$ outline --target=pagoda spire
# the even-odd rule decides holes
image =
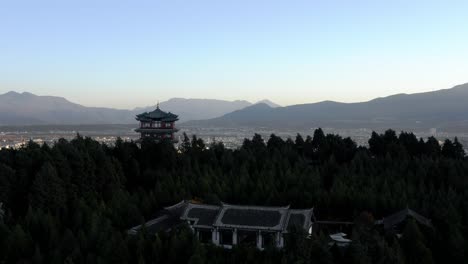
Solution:
[[[157,109],[159,109],[159,99],[157,102]]]

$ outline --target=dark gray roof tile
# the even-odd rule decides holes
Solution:
[[[290,230],[294,228],[303,228],[306,218],[304,215],[305,214],[291,214],[289,218],[287,229]]]
[[[170,228],[175,224],[179,224],[184,221],[189,221],[192,226],[202,228],[232,228],[256,230],[263,230],[281,232],[287,232],[287,229],[294,226],[302,228],[306,230],[310,227],[313,214],[313,209],[296,210],[285,207],[247,206],[223,204],[220,206],[194,203],[187,201],[183,201],[170,207],[165,207],[163,211],[163,215],[153,220],[146,223],[146,229],[150,232],[156,232],[165,228]],[[129,233],[137,233],[141,226],[137,226],[129,230]]]
[[[209,226],[213,225],[215,221],[219,211],[219,209],[196,208],[191,208],[188,212],[187,214],[187,218],[196,219],[196,225]]]
[[[245,209],[227,209],[222,217],[221,222],[226,225],[252,226],[274,227],[280,224],[280,222],[282,215],[280,212],[276,211],[265,210]]]
[[[423,216],[408,208],[405,209],[400,211],[387,217],[386,217],[382,220],[377,222],[378,224],[383,223],[385,229],[390,229],[407,219],[407,217],[411,217],[415,219],[418,222],[429,227],[433,227],[432,226],[431,220],[430,220]]]
[[[164,121],[169,122],[176,121],[178,120],[178,116],[170,112],[165,112],[159,109],[159,107],[154,110],[155,111],[149,112],[145,112],[136,116],[136,119],[142,121],[152,121],[150,120],[159,121]]]

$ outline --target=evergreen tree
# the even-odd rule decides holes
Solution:
[[[31,142],[23,148],[15,150],[0,150],[0,201],[3,205],[4,214],[0,226],[0,263],[244,263],[448,263],[464,263],[468,254],[467,246],[468,200],[468,164],[458,139],[447,140],[442,148],[434,137],[419,140],[411,133],[388,131],[382,134],[373,133],[369,141],[369,147],[357,146],[353,140],[335,135],[325,135],[321,129],[316,129],[313,138],[297,136],[295,141],[272,135],[266,144],[260,134],[245,140],[243,146],[237,149],[228,149],[218,141],[207,146],[201,138],[185,136],[181,147],[177,150],[172,143],[146,141],[139,144],[117,140],[115,146],[107,146],[79,135],[71,141],[61,139],[51,146],[40,146]],[[238,247],[230,251],[198,243],[190,230],[177,228],[168,233],[164,232],[156,236],[148,230],[136,236],[127,235],[127,229],[154,218],[163,207],[178,202],[182,199],[196,199],[202,202],[217,204],[221,201],[236,204],[277,205],[288,203],[294,208],[316,208],[315,213],[319,219],[350,220],[357,216],[353,230],[353,244],[347,249],[329,248],[329,237],[302,234],[288,239],[284,250],[270,249],[260,253],[253,248]],[[370,211],[378,220],[408,205],[432,220],[433,229],[410,221],[406,226],[400,241],[388,233],[384,238],[370,213],[358,214],[362,211]]]
[[[427,263],[433,263],[432,255],[429,249],[425,246],[424,238],[415,221],[413,220],[408,222],[404,230],[402,238],[402,247],[405,253],[406,259],[406,264]]]
[[[45,163],[41,168],[37,174],[32,186],[32,190],[31,201],[33,207],[51,211],[56,212],[64,207],[66,202],[66,195],[63,181],[59,178],[55,169],[50,163]]]

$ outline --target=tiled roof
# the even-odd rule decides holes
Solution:
[[[384,225],[384,229],[390,229],[402,222],[408,217],[412,217],[413,218],[418,222],[429,227],[433,227],[432,226],[431,220],[423,216],[408,208],[405,209],[400,211],[396,213],[384,218],[384,219],[377,222],[377,224],[382,224]]]
[[[225,225],[253,226],[274,227],[279,225],[282,217],[282,214],[278,211],[266,210],[244,209],[227,209],[224,213],[221,219],[221,223]]]
[[[165,207],[163,211],[163,216],[146,223],[146,227],[148,231],[153,230],[157,232],[160,228],[164,226],[165,221],[170,221],[166,218],[175,219],[182,221],[188,221],[191,226],[201,228],[233,228],[251,230],[286,232],[292,227],[301,228],[307,231],[311,225],[311,219],[313,216],[313,209],[295,210],[288,207],[248,206],[223,204],[220,206],[195,203],[184,201],[169,207]],[[140,227],[135,227],[130,230],[136,230]]]
[[[186,202],[185,211],[182,213],[181,218],[183,220],[193,221],[193,226],[200,227],[212,227],[218,215],[220,208],[220,206],[190,203]]]
[[[284,207],[249,206],[235,205],[223,204],[218,217],[214,225],[223,228],[240,228],[262,230],[271,230],[282,231],[285,220],[290,206]]]
[[[312,224],[312,219],[314,218],[313,209],[295,210],[293,209],[289,211],[289,212],[287,224],[287,230],[289,230],[293,228],[301,228],[307,231]]]
[[[153,121],[151,120],[158,121],[165,121],[169,122],[178,120],[178,116],[170,112],[165,112],[161,110],[160,110],[158,106],[154,111],[148,113],[148,112],[143,113],[136,116],[136,119],[140,121]]]
[[[302,227],[304,224],[305,220],[305,216],[302,214],[291,214],[288,223],[288,230],[292,229],[290,228],[295,228]]]
[[[173,215],[174,216],[181,217],[184,213],[185,212],[188,205],[189,204],[185,201],[182,201],[178,203],[171,206],[165,207],[164,206],[164,211],[165,211],[169,214]]]
[[[193,208],[188,212],[187,217],[199,220],[195,223],[198,225],[209,226],[211,226],[215,220],[219,210],[215,210],[202,208]]]
[[[164,231],[167,231],[171,229],[175,226],[180,225],[183,221],[178,217],[174,217],[170,215],[162,215],[162,216],[147,222],[143,225],[139,225],[134,227],[129,230],[128,229],[128,234],[130,234],[134,235],[141,231],[144,227],[148,233],[149,234],[153,234]]]

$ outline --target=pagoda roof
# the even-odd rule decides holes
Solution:
[[[156,109],[150,112],[146,112],[136,115],[136,119],[139,121],[164,121],[168,122],[177,121],[178,119],[178,115],[176,115],[170,112],[165,112],[160,109],[158,104]]]

